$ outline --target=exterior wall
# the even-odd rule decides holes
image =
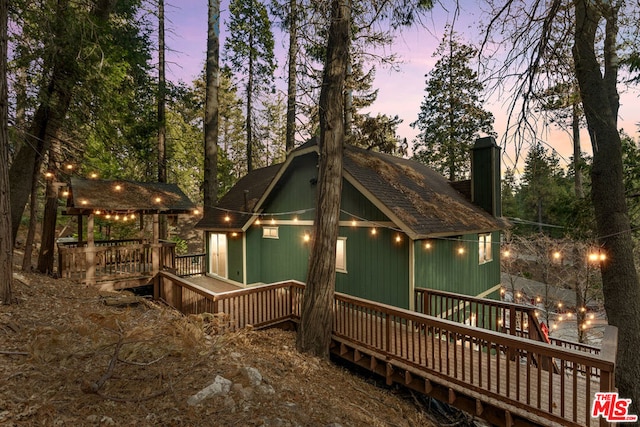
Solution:
[[[228,235],[227,239],[228,249],[227,247],[228,255],[228,279],[241,283],[243,283],[243,242],[241,232],[236,237]]]
[[[459,240],[438,239],[428,240],[432,247],[426,250],[424,240],[414,242],[415,248],[415,287],[428,288],[453,292],[476,296],[486,291],[500,283],[500,263],[499,232],[492,232],[491,236],[492,240],[492,261],[480,264],[478,258],[478,234],[462,235]],[[464,254],[458,254],[457,249],[461,246],[465,248]]]

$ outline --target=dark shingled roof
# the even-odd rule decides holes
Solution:
[[[251,217],[248,213],[239,215],[240,212],[252,212],[256,205],[279,170],[282,164],[277,164],[271,166],[254,170],[239,180],[227,194],[220,199],[215,209],[196,224],[196,228],[203,228],[212,229],[219,228],[232,231],[240,231]],[[233,213],[233,215],[228,215],[228,213]]]
[[[67,204],[67,214],[88,214],[96,210],[124,212],[159,213],[176,214],[189,212],[195,209],[195,206],[176,184],[162,183],[147,183],[122,180],[89,180],[71,177],[71,192]]]
[[[422,163],[385,154],[348,146],[345,150],[344,169],[375,198],[390,211],[417,237],[425,237],[488,231],[502,229],[506,224],[470,202],[462,194],[452,187],[447,179]]]
[[[479,207],[473,204],[462,194],[452,187],[451,183],[438,173],[421,163],[347,145],[344,151],[344,172],[346,177],[355,180],[364,190],[366,197],[379,206],[383,207],[401,223],[407,233],[411,234],[413,238],[422,238],[506,229],[507,224],[502,220],[494,217]],[[279,164],[253,171],[240,180],[221,200],[213,215],[200,221],[196,227],[206,229],[242,230],[252,215],[237,215],[237,212],[252,212],[272,181],[277,175],[283,165]],[[311,140],[292,152],[291,156],[308,154],[316,140]],[[230,221],[225,221],[226,211],[235,211],[236,215],[229,215]],[[292,167],[295,162],[287,161],[284,167]],[[247,205],[245,206],[245,191],[247,191]]]

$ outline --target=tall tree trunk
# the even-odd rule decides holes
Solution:
[[[220,5],[219,0],[208,0],[208,22],[206,68],[206,89],[204,135],[204,188],[204,215],[210,215],[217,202],[218,183],[217,174],[217,152],[219,115],[218,100],[219,72],[219,41],[220,19]]]
[[[574,101],[572,109],[572,126],[573,148],[574,176],[574,188],[576,197],[580,199],[584,198],[584,194],[582,174],[581,140],[580,137],[580,118],[578,110],[578,107]]]
[[[247,101],[246,108],[246,131],[247,145],[246,149],[247,159],[247,171],[250,172],[253,170],[253,158],[252,125],[252,107],[253,85],[253,75],[254,71],[253,62],[253,33],[250,33],[248,42],[250,54],[249,55],[248,72],[246,90]]]
[[[37,210],[38,200],[37,196],[39,171],[34,171],[33,176],[32,188],[30,198],[30,210],[28,231],[24,247],[24,255],[22,263],[22,271],[31,271],[32,267],[32,255],[37,223]]]
[[[7,68],[8,40],[7,34],[8,18],[8,0],[0,0],[0,303],[9,305],[12,301],[13,255],[13,241],[11,231],[11,217],[8,170],[8,153],[9,149],[8,126]]]
[[[297,348],[301,351],[310,353],[323,358],[328,358],[332,330],[335,283],[336,242],[338,237],[342,180],[344,129],[344,93],[350,38],[351,0],[333,0],[323,79],[319,105],[320,111],[320,128],[318,182],[314,231],[300,325],[297,337]]]
[[[59,166],[59,154],[61,150],[60,139],[54,134],[49,152],[48,162],[49,164],[48,170],[54,173],[54,178],[46,179],[45,202],[42,223],[41,241],[37,265],[37,271],[44,274],[52,274],[53,272],[56,231],[58,203],[58,187],[54,182],[59,176],[61,168]]]
[[[592,181],[592,200],[594,205],[599,243],[607,253],[607,259],[601,266],[605,307],[609,323],[619,328],[619,335],[616,374],[616,384],[622,397],[631,399],[631,413],[640,415],[640,358],[637,354],[637,344],[640,340],[640,287],[633,257],[633,247],[624,189],[621,140],[617,127],[619,100],[616,84],[618,61],[616,55],[617,11],[599,2],[595,3],[588,0],[577,0],[575,4],[576,27],[573,54],[580,91],[591,140],[593,154]],[[597,28],[603,18],[606,24],[604,46],[604,76],[595,52]]]
[[[289,0],[289,26],[288,75],[287,102],[286,142],[285,143],[286,152],[288,153],[294,149],[295,143],[296,121],[296,113],[297,65],[298,43],[297,35],[298,19],[298,15],[297,0]]]
[[[158,82],[157,105],[158,135],[158,182],[163,183],[167,183],[166,133],[166,117],[165,112],[166,90],[165,61],[165,23],[164,0],[159,0],[158,5]],[[165,215],[161,215],[159,221],[159,239],[166,239],[168,235],[168,230],[167,219]]]
[[[164,4],[164,0],[159,0],[158,7],[158,58],[159,62],[158,67],[158,83],[157,106],[158,132],[158,182],[167,183],[166,137],[165,100],[166,89],[165,66],[165,27]]]

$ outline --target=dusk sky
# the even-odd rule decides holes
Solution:
[[[392,48],[401,61],[398,65],[399,71],[393,71],[378,65],[374,86],[379,88],[378,99],[370,109],[371,114],[382,113],[392,116],[398,115],[403,121],[398,130],[399,136],[411,142],[419,132],[408,125],[417,119],[421,103],[424,97],[425,76],[433,67],[437,59],[432,56],[442,38],[445,25],[453,21],[453,13],[445,11],[442,6],[437,6],[419,25],[403,31],[398,35]],[[166,13],[167,43],[168,79],[190,83],[203,70],[206,46],[207,4],[205,0],[181,0],[178,5],[168,2],[165,7]],[[638,103],[639,90],[637,88],[630,93],[622,93],[619,126],[636,139],[640,120],[640,108],[634,108]],[[476,12],[476,7],[461,10],[454,29],[463,36],[466,42],[479,40],[478,23],[483,17]],[[567,160],[572,152],[569,135],[554,128],[542,133],[539,138],[545,141]],[[508,99],[489,99],[485,108],[493,113],[496,119],[495,128],[499,135],[498,142],[504,145],[503,137],[506,125],[506,106]],[[276,34],[276,52],[279,68],[276,72],[277,86],[284,89],[286,85],[284,68],[288,39],[279,40]],[[222,0],[221,5],[222,22],[221,29],[221,50],[224,43],[226,23],[228,19],[228,1]],[[507,146],[508,154],[502,159],[506,166],[512,167],[514,158],[511,147]],[[587,134],[583,138],[583,151],[591,152]],[[522,167],[523,159],[517,164]]]

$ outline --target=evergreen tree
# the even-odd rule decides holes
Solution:
[[[274,48],[274,40],[269,17],[265,6],[257,0],[232,0],[230,7],[231,19],[228,26],[229,38],[226,39],[224,47],[224,57],[235,72],[236,78],[244,83],[245,90],[246,122],[246,139],[247,169],[249,173],[253,168],[253,133],[254,101],[260,98],[262,94],[272,88],[275,67]]]
[[[484,86],[478,79],[477,73],[471,69],[470,62],[477,52],[472,46],[462,43],[450,28],[433,56],[440,57],[432,71],[426,75],[426,92],[417,120],[410,125],[419,129],[420,133],[414,143],[414,158],[432,167],[453,181],[468,177],[470,170],[470,159],[469,152],[475,140],[483,133],[494,135],[493,124],[494,119],[491,113],[483,109],[481,96]]]

